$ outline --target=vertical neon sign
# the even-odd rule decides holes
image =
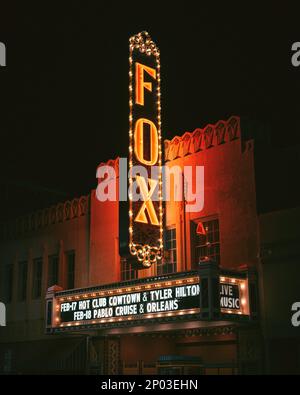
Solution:
[[[144,31],[130,38],[129,53],[129,171],[129,245],[130,253],[135,256],[145,267],[149,267],[162,257],[163,241],[163,222],[162,189],[161,111],[160,70],[160,52],[148,33]],[[134,181],[138,187],[143,200],[133,202],[133,185]],[[133,174],[132,170],[134,166],[143,166],[147,172],[148,180],[141,174]],[[151,166],[158,166],[158,179],[151,178]],[[154,191],[158,191],[158,199],[153,199]]]

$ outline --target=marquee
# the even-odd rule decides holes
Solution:
[[[87,289],[57,292],[52,296],[49,326],[57,331],[72,329],[80,329],[88,327],[96,327],[100,328],[129,325],[136,325],[140,322],[170,320],[179,319],[197,319],[200,312],[200,278],[196,272],[187,272],[179,275],[171,275],[164,277],[153,277],[141,280],[135,280],[128,283],[119,283]],[[248,289],[248,281],[244,278],[225,277],[221,276],[219,280],[220,300],[220,314],[235,316],[249,316]]]

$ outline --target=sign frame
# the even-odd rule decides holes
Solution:
[[[141,291],[143,290],[162,289],[166,287],[177,286],[181,286],[187,284],[200,284],[199,271],[190,271],[188,272],[183,272],[172,275],[149,277],[145,279],[141,279],[88,288],[62,291],[58,290],[52,292],[50,288],[46,298],[49,304],[51,311],[47,311],[47,316],[52,317],[46,325],[46,332],[48,333],[90,329],[103,329],[119,327],[137,326],[141,324],[152,323],[177,322],[197,320],[202,321],[200,317],[200,295],[199,298],[199,307],[194,307],[190,309],[174,311],[168,311],[157,314],[146,314],[134,317],[130,316],[117,318],[80,321],[64,322],[60,322],[60,305],[61,303],[87,299],[105,295],[116,295],[121,294],[124,290],[129,293],[135,290]],[[219,320],[226,319],[242,321],[250,319],[250,312],[248,286],[248,279],[246,275],[242,277],[238,275],[230,276],[221,274],[219,278],[219,284],[233,284],[239,286],[240,292],[240,299],[244,298],[246,303],[241,305],[239,310],[233,310],[220,308],[220,313]]]
[[[148,32],[144,31],[131,37],[129,41],[129,156],[129,251],[146,269],[163,257],[163,224],[162,179],[162,138],[161,127],[160,52],[157,46],[152,40]],[[143,196],[143,201],[133,203],[133,184],[137,181]],[[148,179],[146,180],[141,176],[136,177],[133,173],[133,166],[144,166],[147,173]],[[151,166],[158,166],[158,180],[151,179]],[[158,186],[158,200],[152,201],[151,194]],[[146,144],[151,157],[146,160],[144,156],[144,149]],[[150,133],[145,133],[145,123],[150,129]],[[153,108],[151,116],[149,120],[149,107]],[[152,67],[147,63],[150,59],[153,63]]]

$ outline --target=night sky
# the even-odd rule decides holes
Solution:
[[[1,204],[8,204],[10,215],[29,209],[18,194],[19,187],[57,194],[57,200],[86,193],[96,186],[96,166],[101,162],[119,156],[127,156],[128,114],[128,40],[130,36],[146,29],[161,49],[162,79],[162,117],[164,138],[170,138],[234,115],[266,125],[271,145],[299,145],[299,113],[300,69],[291,65],[291,47],[293,42],[300,41],[299,24],[296,10],[282,2],[280,7],[273,4],[267,10],[251,2],[251,9],[240,1],[238,7],[227,8],[207,7],[205,2],[184,1],[181,7],[172,2],[166,11],[160,8],[161,2],[72,2],[24,4],[0,1],[0,40],[7,46],[7,67],[0,67],[1,106],[0,110],[1,160]]]

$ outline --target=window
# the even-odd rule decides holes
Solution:
[[[126,258],[121,258],[121,279],[122,281],[131,280],[137,279],[137,270],[135,270],[130,262],[128,262]]]
[[[42,267],[43,263],[42,258],[38,258],[33,261],[33,284],[32,295],[35,300],[41,296],[42,282]]]
[[[172,228],[170,229],[166,229],[164,233],[165,243],[165,256],[163,260],[158,263],[157,268],[157,273],[158,275],[169,274],[176,272],[177,268],[177,261],[176,238],[176,228]]]
[[[26,261],[22,262],[19,262],[18,269],[18,299],[19,301],[23,301],[26,300],[27,284],[27,273],[28,265]]]
[[[10,303],[12,301],[13,287],[13,264],[9,264],[5,266],[4,275],[4,300],[6,303]]]
[[[75,251],[71,251],[66,253],[66,260],[67,278],[67,289],[73,289],[75,284]]]
[[[54,256],[49,256],[48,265],[48,287],[50,287],[54,285],[58,285],[58,256],[56,255],[52,255]]]
[[[217,218],[213,220],[207,221],[202,222],[205,233],[200,235],[196,234],[195,251],[195,265],[197,266],[200,260],[207,258],[214,260],[219,266],[220,262],[220,249],[219,226],[219,222]],[[196,227],[194,232],[196,233]]]

